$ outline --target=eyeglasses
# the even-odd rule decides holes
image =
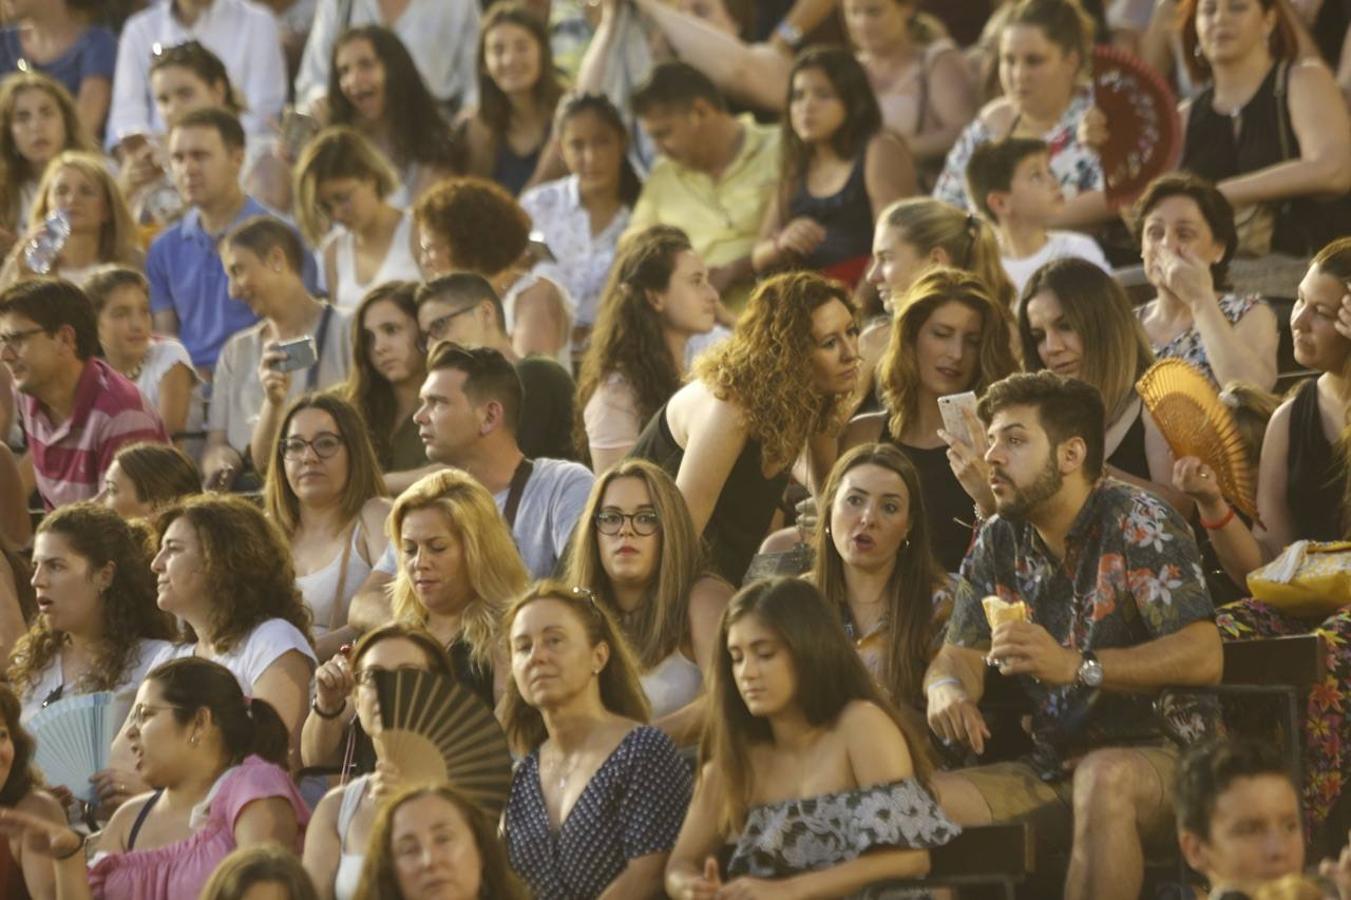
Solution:
[[[289,437],[281,443],[281,454],[284,459],[295,460],[303,458],[307,449],[312,449],[319,459],[328,459],[334,456],[344,445],[343,438],[330,433],[321,433],[312,442],[298,437]]]
[[[17,349],[25,343],[27,339],[39,333],[47,332],[45,328],[39,326],[32,328],[19,331],[4,333],[0,333],[0,350],[9,349]]]
[[[472,311],[477,308],[477,304],[472,304],[463,308],[441,316],[429,323],[427,328],[420,338],[419,344],[421,351],[425,353],[431,345],[444,338],[450,324],[456,317]]]
[[[597,530],[602,534],[611,536],[619,534],[626,520],[631,522],[634,533],[640,536],[649,536],[657,532],[660,526],[660,519],[655,511],[645,510],[632,514],[626,514],[615,511],[603,511],[595,515],[594,520]]]
[[[145,723],[150,716],[156,712],[163,711],[181,709],[181,707],[173,705],[164,705],[136,704],[130,712],[128,719],[131,724],[139,728]]]
[[[407,672],[430,671],[424,667],[412,666],[400,666],[392,669],[377,667],[363,668],[354,678],[355,683],[359,686],[367,688],[375,688],[377,677],[382,674],[395,674],[399,672]]]

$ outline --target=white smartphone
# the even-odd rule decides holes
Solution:
[[[978,402],[975,392],[969,392],[940,396],[938,402],[945,431],[972,446],[973,441],[965,414],[966,409],[975,415]]]

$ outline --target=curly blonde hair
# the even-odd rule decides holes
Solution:
[[[817,385],[812,365],[806,363],[813,349],[812,316],[817,309],[835,300],[857,315],[846,287],[812,272],[790,272],[763,281],[753,293],[732,337],[703,356],[695,365],[694,376],[705,383],[719,399],[739,405],[750,436],[761,443],[762,460],[769,469],[779,471],[792,464],[813,432],[837,433],[849,412],[849,394],[828,394]]]

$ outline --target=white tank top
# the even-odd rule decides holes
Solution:
[[[390,281],[399,280],[421,281],[421,273],[410,247],[412,223],[412,216],[405,210],[401,215],[390,246],[380,267],[370,281],[363,283],[357,281],[354,239],[353,233],[343,230],[334,235],[336,285],[331,286],[331,301],[337,308],[354,309],[368,289]]]
[[[346,607],[371,571],[371,566],[360,554],[360,542],[363,531],[359,524],[353,529],[348,553],[346,582],[342,585],[343,597],[337,597],[341,575],[341,567],[344,554],[341,548],[329,563],[317,571],[296,578],[296,584],[313,616],[312,630],[316,638],[331,631],[335,613],[335,602],[341,602],[342,608],[339,618],[340,623],[346,621]]]
[[[364,848],[354,853],[346,852],[346,838],[353,819],[365,794],[368,776],[359,776],[348,783],[344,790],[338,816],[337,829],[340,848],[340,856],[338,868],[336,873],[333,893],[335,900],[352,900],[356,893],[365,856]]]
[[[698,666],[677,649],[652,669],[641,676],[640,680],[651,707],[651,716],[654,721],[685,706],[696,698],[702,688],[702,674]]]

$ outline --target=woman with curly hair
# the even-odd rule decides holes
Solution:
[[[703,672],[708,670],[714,654],[717,622],[733,591],[727,582],[705,570],[703,549],[679,491],[667,472],[644,460],[622,460],[597,478],[573,538],[567,573],[568,582],[589,589],[617,617],[638,658],[643,689],[651,706],[654,723],[681,745],[694,745],[703,726]]]
[[[678,391],[650,420],[630,455],[655,462],[675,478],[696,527],[712,550],[717,573],[738,585],[780,502],[793,464],[806,448],[811,480],[820,484],[834,460],[836,439],[859,376],[858,329],[848,293],[844,286],[811,273],[789,273],[762,282],[751,297],[733,335],[698,360],[693,380]]]
[[[509,193],[493,182],[478,178],[455,178],[439,182],[420,199],[413,211],[420,241],[420,263],[426,280],[455,271],[478,274],[488,281],[502,301],[506,331],[518,357],[538,354],[552,358],[571,370],[571,343],[574,305],[555,266],[547,262],[536,262],[528,252],[532,223],[529,216]]]
[[[528,187],[566,175],[560,156],[551,142],[554,112],[564,90],[554,66],[547,23],[522,1],[493,4],[481,21],[478,66],[479,104],[462,117],[459,127],[466,148],[468,174],[494,180],[515,197]]]
[[[413,281],[393,281],[375,287],[362,298],[353,315],[352,358],[347,380],[340,388],[341,394],[361,415],[374,448],[381,471],[387,474],[419,469],[427,465],[425,450],[412,417],[419,405],[418,393],[426,374],[426,358],[421,349],[415,296],[419,285]]]
[[[527,586],[527,573],[508,528],[492,496],[476,479],[461,470],[448,469],[423,477],[396,500],[388,519],[389,538],[399,550],[400,568],[392,588],[392,608],[395,620],[424,627],[446,647],[458,679],[475,690],[489,705],[494,705],[505,689],[509,669],[500,658],[500,619],[510,600],[520,594]]]
[[[44,790],[42,776],[33,763],[35,744],[33,737],[22,727],[20,700],[10,686],[0,683],[0,811],[14,810],[55,825],[65,824],[66,814],[57,800]],[[55,889],[51,857],[39,840],[26,835],[4,834],[0,836],[0,896],[10,900],[44,899],[52,897]]]
[[[871,441],[895,444],[921,474],[934,550],[946,571],[956,572],[970,543],[974,518],[971,501],[974,496],[982,514],[993,514],[994,506],[980,453],[984,445],[982,427],[969,425],[971,443],[944,431],[938,398],[971,390],[979,395],[991,384],[1019,368],[1010,348],[1012,324],[1008,310],[993,299],[983,281],[966,271],[935,267],[919,278],[896,306],[901,310],[880,366],[878,387],[885,410],[859,417],[850,423],[841,442],[843,449]]]
[[[578,419],[574,429],[574,446],[589,447],[592,469],[600,474],[628,453],[635,444],[644,425],[682,385],[689,339],[710,332],[716,323],[718,292],[709,282],[707,268],[684,232],[671,226],[655,225],[624,239],[599,306],[597,325],[581,364],[577,390]]]
[[[150,519],[159,509],[201,491],[201,474],[194,461],[177,447],[159,443],[139,442],[121,448],[105,472],[102,491],[96,499],[125,519],[139,518]]]
[[[436,896],[454,900],[489,898],[496,900],[525,900],[529,895],[511,870],[495,823],[481,809],[449,785],[412,787],[395,796],[379,813],[367,845],[360,882],[354,895],[355,900],[417,900],[428,895],[422,883],[435,877],[439,891]],[[412,853],[402,851],[405,846],[417,849]]]
[[[398,172],[398,187],[387,198],[394,207],[407,208],[435,181],[461,171],[460,154],[438,104],[427,87],[402,41],[391,30],[374,24],[347,29],[333,45],[327,92],[330,124],[351,126],[374,145]]]

